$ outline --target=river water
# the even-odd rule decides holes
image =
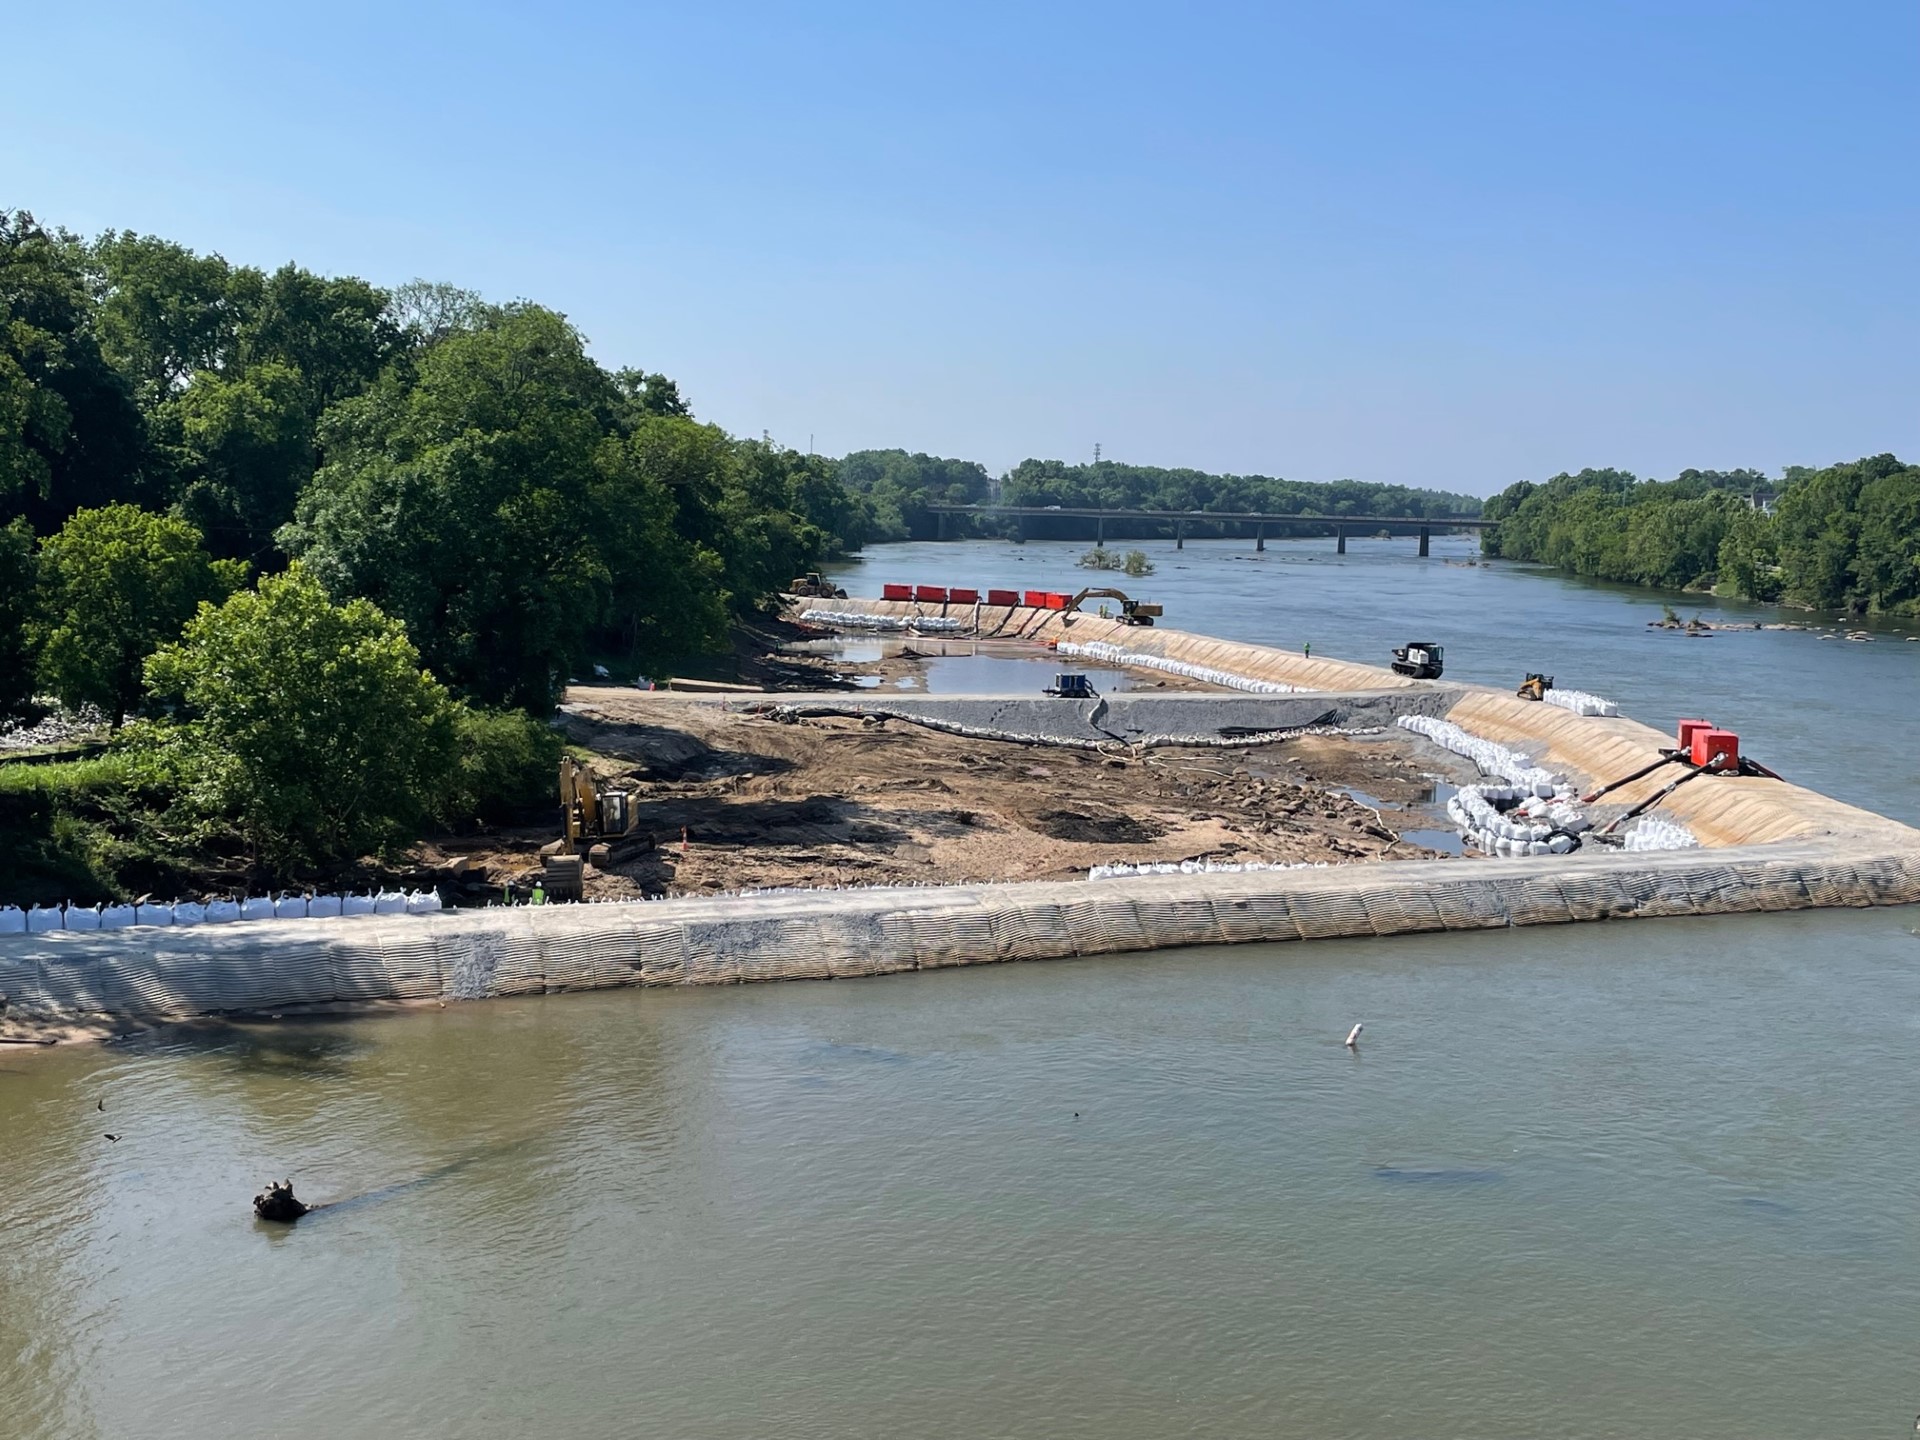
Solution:
[[[798,1437],[1825,1437],[1909,1434],[1920,1402],[1920,1232],[1909,1187],[1920,1168],[1920,916],[1887,909],[1173,952],[830,983],[564,996],[318,1023],[171,1030],[111,1048],[0,1055],[0,1433],[23,1436]],[[1148,592],[1179,626],[1373,660],[1409,638],[1446,643],[1450,674],[1508,684],[1540,668],[1659,725],[1696,711],[1738,730],[1760,759],[1813,786],[1915,822],[1920,650],[1887,628],[1870,645],[1769,630],[1690,640],[1643,630],[1660,598],[1465,561],[1470,543],[1355,542],[1342,560],[1323,542],[1157,547]],[[888,546],[840,577],[857,594],[888,580],[1073,587],[1075,546]],[[309,1199],[346,1201],[282,1232],[253,1221],[246,1200],[264,1179],[290,1172]],[[1700,604],[1707,618],[1809,618]],[[1339,1044],[1353,1020],[1367,1022],[1357,1055]]]

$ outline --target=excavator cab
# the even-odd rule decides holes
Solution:
[[[1546,692],[1554,687],[1554,677],[1530,672],[1515,693],[1521,698],[1534,701],[1543,701]]]
[[[1395,673],[1415,679],[1438,679],[1443,671],[1443,646],[1430,642],[1410,642],[1405,646],[1394,649],[1391,668]]]

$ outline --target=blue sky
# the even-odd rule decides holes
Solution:
[[[1817,464],[1890,449],[1920,459],[1920,4],[1354,2],[1301,5],[231,5],[9,6],[0,112],[0,202],[82,231],[133,227],[263,266],[288,260],[392,284],[420,275],[565,310],[605,362],[666,370],[706,419],[826,453],[889,445],[978,458],[997,471],[1027,456],[1117,459],[1324,480],[1343,476],[1477,491],[1593,463],[1664,477],[1681,468]]]

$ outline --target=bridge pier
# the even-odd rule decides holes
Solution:
[[[947,538],[948,516],[944,510],[937,513],[937,539],[944,542]]]
[[[1264,523],[1260,523],[1256,525],[1256,552],[1264,552],[1265,548],[1265,530]]]
[[[1175,528],[1176,550],[1184,550],[1184,521],[1175,520]]]
[[[1342,525],[1336,527],[1336,553],[1342,555],[1347,554],[1347,528]]]
[[[1429,556],[1430,530],[1423,526],[1419,531],[1418,556],[1424,558]]]
[[[1104,548],[1104,515],[1096,516],[1096,548]]]

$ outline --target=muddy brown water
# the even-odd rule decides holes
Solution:
[[[801,1436],[1864,1436],[1909,1434],[1920,1405],[1920,1235],[1910,1191],[1920,1164],[1920,916],[1891,910],[1766,915],[1180,952],[826,983],[546,997],[324,1023],[173,1030],[110,1048],[0,1056],[0,1434],[13,1435]],[[1272,542],[1262,563],[1198,545],[1162,554],[1150,591],[1177,624],[1359,656],[1431,633],[1466,679],[1551,670],[1657,724],[1696,710],[1740,730],[1759,757],[1808,784],[1910,821],[1920,820],[1920,773],[1910,764],[1920,651],[1887,626],[1873,645],[1821,640],[1815,632],[1724,632],[1702,642],[1643,632],[1661,597],[1445,563],[1354,540],[1346,560]],[[884,549],[841,582],[1067,583],[1031,545]],[[288,1229],[255,1222],[249,1197],[285,1173],[310,1201],[346,1201]]]

